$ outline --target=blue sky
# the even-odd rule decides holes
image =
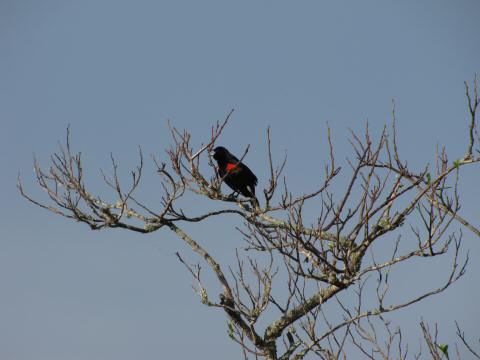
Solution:
[[[326,122],[331,126],[339,160],[349,156],[348,128],[360,130],[367,119],[374,134],[390,119],[393,98],[396,102],[401,152],[413,167],[433,160],[435,145],[440,142],[455,156],[464,154],[467,119],[463,82],[480,72],[479,22],[480,2],[474,0],[452,1],[241,1],[46,1],[1,0],[0,5],[0,147],[2,204],[0,208],[0,355],[1,359],[98,359],[209,358],[240,357],[237,347],[226,338],[224,315],[203,307],[190,289],[191,280],[174,255],[177,249],[190,256],[188,250],[166,231],[144,237],[119,231],[94,232],[27,204],[14,189],[19,171],[28,190],[37,196],[43,195],[33,186],[32,153],[45,164],[71,124],[73,146],[83,153],[89,184],[101,190],[100,168],[108,168],[110,151],[114,153],[125,171],[135,164],[137,145],[141,145],[145,153],[162,157],[170,141],[166,125],[167,119],[180,128],[187,128],[194,136],[193,143],[200,144],[209,134],[210,125],[235,108],[235,114],[221,141],[238,155],[250,143],[248,163],[265,187],[268,176],[265,160],[265,129],[271,125],[275,153],[289,153],[287,171],[292,189],[301,192],[315,187],[325,156]],[[476,277],[480,270],[480,240],[465,231],[464,244],[471,257],[468,275],[445,294],[401,314],[415,328],[421,316],[446,327],[446,341],[453,339],[452,320],[459,319],[466,331],[477,335],[480,297]],[[206,224],[191,229],[205,245],[222,256],[241,244],[241,237],[230,230],[231,222],[219,226],[228,235],[212,237]],[[478,169],[465,169],[463,182],[464,216],[479,225],[478,204]],[[145,191],[155,198],[155,179],[152,167],[146,172]],[[433,279],[442,268],[424,269]]]

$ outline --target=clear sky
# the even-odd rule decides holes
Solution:
[[[391,100],[396,99],[401,151],[413,167],[432,160],[436,143],[445,144],[454,156],[464,154],[467,119],[463,82],[480,72],[480,2],[476,0],[382,1],[249,1],[1,0],[0,5],[0,183],[0,358],[8,360],[211,359],[240,358],[239,348],[226,337],[225,315],[204,307],[190,289],[191,279],[174,255],[178,249],[193,262],[195,258],[172,234],[162,231],[146,237],[120,231],[91,232],[86,226],[70,222],[32,206],[18,196],[15,186],[19,171],[28,190],[37,196],[43,195],[33,186],[32,153],[45,164],[71,123],[73,146],[83,153],[88,183],[101,190],[100,168],[108,168],[110,151],[114,153],[125,171],[135,164],[137,145],[161,158],[169,142],[166,120],[193,133],[196,145],[205,140],[211,124],[235,108],[235,116],[220,142],[238,154],[250,143],[248,163],[265,187],[268,176],[265,159],[265,129],[271,125],[275,152],[280,156],[286,148],[290,157],[287,170],[292,190],[300,192],[314,188],[320,179],[327,120],[331,126],[340,161],[349,155],[347,128],[361,129],[367,119],[376,134],[390,118]],[[459,320],[468,334],[479,335],[479,305],[480,240],[465,230],[464,250],[470,249],[470,264],[466,277],[445,293],[402,313],[403,321],[416,331],[420,317],[439,322],[445,331],[444,342],[453,341],[453,319]],[[202,243],[221,257],[242,244],[240,236],[228,231],[231,223],[218,224],[229,236],[213,236],[206,225],[189,228]],[[479,225],[478,168],[464,171],[463,215]],[[161,196],[150,163],[144,183],[152,198]],[[424,269],[437,286],[445,269],[432,267]]]

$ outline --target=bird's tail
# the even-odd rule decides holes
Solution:
[[[246,197],[250,198],[250,202],[254,210],[255,209],[259,209],[259,202],[255,194],[255,190],[254,186],[250,186],[248,185],[242,192],[242,194]]]

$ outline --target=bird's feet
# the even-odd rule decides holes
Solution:
[[[229,196],[228,194],[228,199],[232,201],[236,201],[238,198],[238,194],[236,192],[232,192]]]

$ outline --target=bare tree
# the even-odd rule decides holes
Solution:
[[[87,224],[91,229],[120,228],[144,234],[166,229],[173,232],[203,259],[223,290],[219,295],[212,294],[203,281],[201,264],[192,264],[177,253],[178,259],[192,275],[201,303],[224,312],[228,319],[228,336],[241,346],[244,358],[287,359],[303,359],[307,354],[324,359],[346,358],[350,351],[370,359],[406,358],[408,351],[401,329],[394,328],[385,316],[445,290],[464,274],[468,258],[460,254],[463,227],[480,237],[480,230],[460,215],[459,180],[461,167],[480,162],[476,114],[479,102],[476,77],[472,91],[465,82],[470,117],[465,154],[449,159],[444,148],[438,148],[434,167],[427,165],[420,171],[413,171],[400,156],[396,130],[395,108],[391,128],[384,127],[378,139],[372,139],[368,126],[361,135],[351,132],[353,155],[344,171],[336,162],[332,137],[328,128],[329,159],[324,169],[324,178],[314,191],[297,196],[292,193],[283,174],[286,158],[276,165],[272,155],[270,131],[267,131],[268,159],[270,178],[259,207],[251,207],[249,199],[227,197],[219,190],[223,181],[214,170],[214,177],[209,176],[215,167],[208,155],[231,118],[233,110],[212,128],[210,137],[197,152],[191,145],[192,134],[170,127],[173,144],[166,152],[169,158],[164,163],[153,158],[163,193],[161,204],[148,204],[137,199],[135,191],[141,183],[144,159],[140,148],[138,167],[131,172],[131,184],[126,187],[119,180],[117,163],[112,155],[113,177],[103,176],[106,185],[115,191],[117,199],[110,201],[87,190],[81,155],[72,150],[68,130],[65,146],[52,155],[50,168],[44,170],[35,159],[36,181],[49,197],[47,202],[38,201],[26,193],[19,178],[18,187],[22,195],[32,203],[64,217]],[[226,214],[235,214],[240,223],[237,228],[245,246],[241,249],[233,249],[237,262],[226,266],[212,256],[208,249],[185,231],[184,224],[199,222]],[[451,257],[451,269],[440,286],[420,290],[409,298],[393,300],[387,296],[393,287],[389,280],[390,272],[400,264],[425,260],[434,257]],[[194,215],[179,206],[179,200],[191,193],[208,199],[222,208]],[[427,327],[422,322],[422,330],[432,356],[441,356]],[[379,242],[390,245],[390,256],[382,257],[371,249]],[[340,175],[350,180],[342,191],[332,190]],[[305,207],[312,202],[318,210],[313,221],[303,220],[313,216]],[[451,231],[451,224],[460,223],[460,231]],[[466,336],[458,329],[462,342]]]
[[[420,324],[425,342],[427,346],[428,351],[433,360],[449,359],[453,359],[453,352],[451,357],[449,350],[449,345],[444,343],[439,343],[439,331],[438,324],[434,324],[434,330],[431,330],[429,326],[422,320]],[[461,329],[458,323],[455,321],[456,330],[456,334],[460,340],[461,345],[465,347],[468,353],[471,358],[480,359],[479,353],[474,350],[472,345],[466,338],[465,333]],[[455,354],[457,360],[461,358],[458,344],[455,344]],[[418,358],[421,354],[421,350],[417,356]],[[478,339],[479,344],[480,343],[480,339]]]

